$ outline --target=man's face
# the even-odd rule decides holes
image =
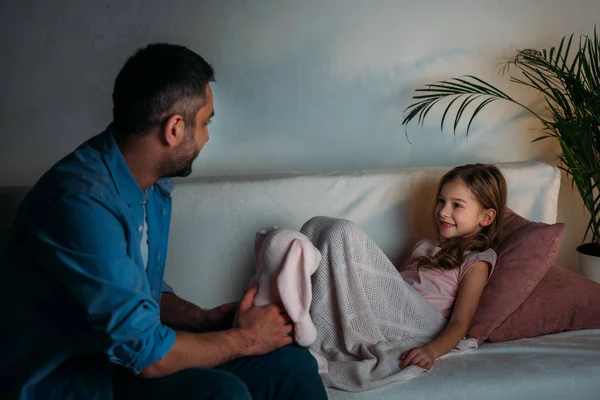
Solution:
[[[214,114],[213,94],[209,83],[206,89],[206,102],[204,106],[200,108],[196,116],[195,126],[186,126],[185,131],[185,137],[178,147],[170,166],[167,177],[185,177],[190,175],[192,171],[192,165],[209,138],[208,126]]]

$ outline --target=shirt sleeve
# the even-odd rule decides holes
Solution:
[[[173,293],[173,294],[175,293],[173,289],[167,282],[163,280],[162,284],[162,288],[161,290],[162,292]]]
[[[61,199],[53,208],[46,227],[39,235],[45,268],[66,286],[84,310],[90,327],[104,337],[104,350],[111,362],[122,365],[137,375],[146,367],[164,357],[174,344],[175,334],[173,330],[161,324],[159,306],[150,293],[149,284],[144,271],[128,256],[124,222],[99,201],[83,195],[72,195]]]
[[[486,250],[481,252],[475,252],[467,254],[463,263],[460,269],[460,273],[459,277],[461,281],[463,277],[473,264],[474,265],[478,261],[485,261],[489,263],[490,269],[488,278],[488,282],[491,277],[494,270],[497,258],[497,255],[493,249],[490,248]]]
[[[430,256],[433,254],[437,244],[436,240],[429,238],[420,240],[414,247],[410,259],[411,263],[424,256]]]

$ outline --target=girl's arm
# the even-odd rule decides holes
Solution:
[[[457,297],[451,317],[446,327],[435,339],[423,346],[414,348],[402,354],[401,359],[401,368],[411,365],[418,365],[428,370],[432,367],[434,362],[437,358],[451,350],[467,333],[476,310],[482,293],[488,280],[490,267],[488,262],[480,260],[473,264],[465,274],[460,284]]]

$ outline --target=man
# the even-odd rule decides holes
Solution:
[[[177,297],[163,279],[170,219],[172,183],[168,177],[189,175],[195,158],[208,140],[208,125],[214,114],[212,91],[213,69],[198,55],[182,46],[154,43],[136,52],[126,63],[116,78],[113,94],[113,123],[102,133],[86,142],[50,169],[29,192],[15,216],[7,246],[6,259],[1,265],[0,298],[3,310],[0,326],[0,397],[26,399],[196,399],[327,398],[314,360],[304,348],[292,344],[292,324],[280,305],[252,307],[256,287],[247,291],[238,305],[225,305],[207,312]]]

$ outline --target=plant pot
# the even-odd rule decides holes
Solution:
[[[577,247],[577,259],[578,273],[583,276],[596,282],[600,283],[600,244],[596,243],[587,243]]]

